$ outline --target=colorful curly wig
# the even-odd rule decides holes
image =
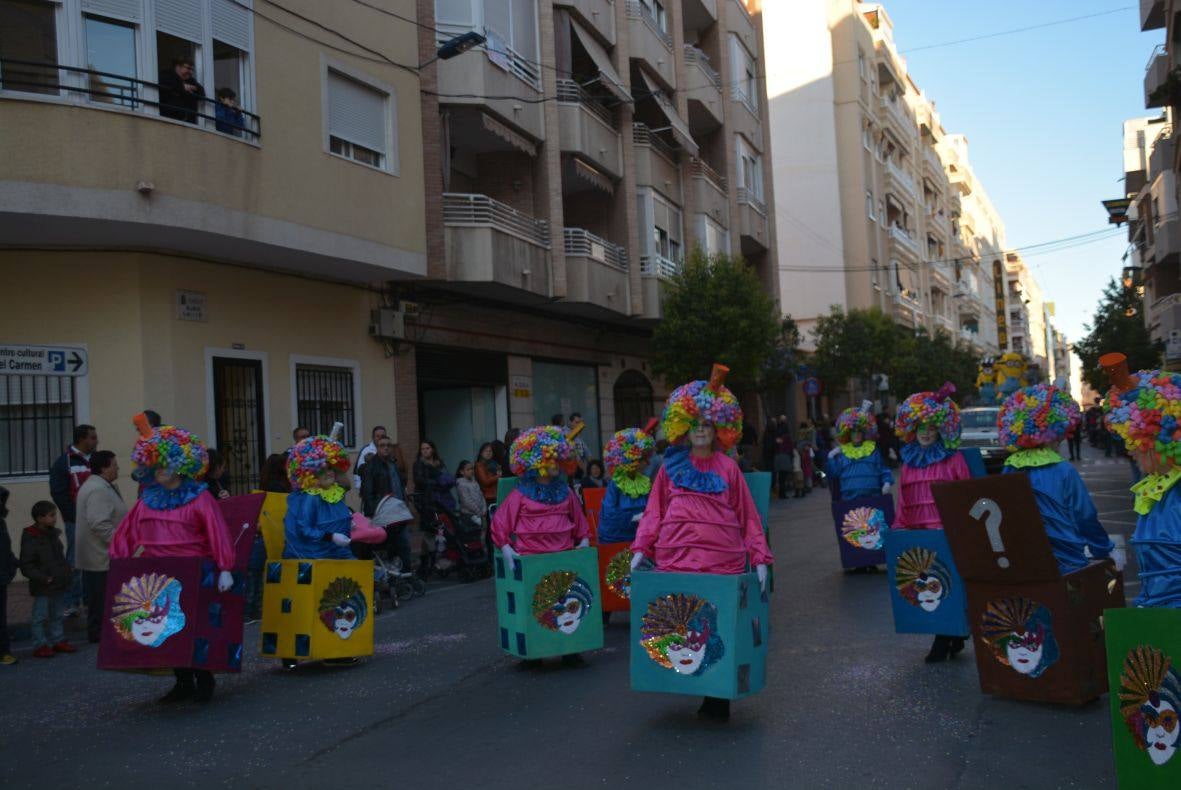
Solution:
[[[300,491],[316,487],[316,476],[324,470],[329,468],[341,472],[347,472],[350,467],[350,462],[346,452],[341,444],[323,435],[306,438],[294,446],[290,452],[287,467],[288,476],[293,486]]]
[[[743,412],[736,397],[723,383],[728,368],[715,364],[710,380],[696,380],[676,388],[669,397],[661,418],[661,425],[666,438],[671,443],[675,443],[704,421],[714,425],[717,443],[725,451],[729,451],[741,438],[743,423]]]
[[[575,448],[562,429],[556,426],[541,426],[525,430],[513,443],[509,452],[509,465],[515,475],[526,479],[538,477],[542,471],[555,465],[564,472],[571,473],[578,462]]]
[[[157,471],[165,470],[175,475],[196,480],[201,478],[207,470],[208,454],[205,446],[197,436],[183,429],[172,426],[162,426],[137,440],[131,457],[137,467],[136,478],[146,480]]]
[[[866,441],[875,441],[878,436],[877,424],[873,413],[867,409],[857,408],[848,408],[841,413],[836,421],[837,441],[841,444],[849,444],[852,440],[852,433],[861,432]]]
[[[1040,384],[1018,390],[1006,399],[998,414],[999,442],[1009,450],[1032,449],[1056,445],[1064,439],[1069,428],[1082,420],[1078,406],[1066,392],[1055,387]]]
[[[1142,370],[1130,379],[1131,389],[1112,388],[1103,402],[1106,425],[1124,441],[1129,451],[1156,452],[1164,465],[1181,465],[1181,374],[1155,370]]]
[[[655,443],[652,437],[642,429],[630,428],[616,432],[604,447],[604,460],[607,476],[610,477],[617,470],[633,473],[639,470],[645,459],[654,449]]]
[[[925,391],[912,394],[898,408],[896,419],[895,432],[904,442],[916,441],[916,433],[919,428],[927,425],[935,427],[944,446],[951,451],[959,446],[961,431],[960,407],[950,397],[956,390],[953,384],[947,382],[937,392]]]

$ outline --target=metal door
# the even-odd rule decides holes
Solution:
[[[235,494],[247,493],[258,487],[261,467],[265,457],[265,427],[263,393],[262,365],[260,360],[213,357],[213,366],[216,432],[216,446],[224,458],[231,491]]]

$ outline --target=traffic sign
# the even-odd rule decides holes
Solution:
[[[80,347],[0,344],[0,372],[11,374],[25,374],[63,376],[85,376],[88,372],[88,359],[86,350]]]

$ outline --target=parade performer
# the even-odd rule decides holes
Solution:
[[[904,444],[901,450],[903,465],[900,475],[895,520],[892,530],[941,530],[943,526],[931,490],[933,483],[969,479],[971,475],[963,455],[958,451],[961,429],[959,406],[949,397],[956,392],[953,384],[945,383],[937,392],[925,391],[912,394],[899,407],[894,431]],[[924,595],[945,595],[950,577],[939,578],[940,573],[949,574],[945,567],[932,563],[924,568],[923,557],[916,553],[905,574],[901,562],[896,583],[909,585],[905,593],[915,594],[921,607]],[[966,635],[937,635],[925,660],[929,663],[943,661],[964,649]],[[949,556],[943,558],[944,566],[952,560]]]
[[[136,466],[135,478],[144,485],[142,495],[114,532],[109,549],[111,559],[138,557],[159,558],[194,557],[211,559],[218,569],[217,590],[224,593],[233,586],[234,549],[221,510],[201,479],[207,469],[208,455],[206,448],[196,436],[180,428],[165,425],[148,432],[145,424],[131,456]],[[211,672],[193,668],[174,668],[175,687],[159,701],[173,703],[189,699],[207,702],[213,697],[215,682]]]
[[[836,426],[838,447],[830,452],[826,470],[829,479],[837,484],[833,494],[846,501],[890,492],[893,478],[877,450],[877,425],[868,400],[858,408],[850,408],[843,411],[838,418]]]
[[[646,558],[651,558],[659,572],[742,574],[752,565],[765,591],[769,564],[773,562],[757,507],[737,463],[727,455],[741,436],[743,414],[736,397],[723,384],[728,368],[715,364],[710,381],[695,380],[673,390],[662,415],[662,429],[669,443],[632,545],[634,571]],[[729,700],[706,696],[698,713],[719,720],[729,718]]]
[[[1138,607],[1181,608],[1181,490],[1176,484],[1181,478],[1181,374],[1145,369],[1128,376],[1126,359],[1121,353],[1101,357],[1100,362],[1112,377],[1113,386],[1103,404],[1107,426],[1121,437],[1146,475],[1133,486],[1137,522],[1131,540],[1138,561],[1140,593],[1133,603]]]
[[[1005,400],[998,417],[999,441],[1012,453],[1005,461],[1005,473],[1026,473],[1032,486],[1047,535],[1062,574],[1085,568],[1089,561],[1084,549],[1089,549],[1091,558],[1102,559],[1112,555],[1114,545],[1099,521],[1096,508],[1077,470],[1055,451],[1071,426],[1080,420],[1078,407],[1067,393],[1051,386],[1041,384],[1019,389]],[[1124,558],[1118,554],[1112,558],[1121,571]]]
[[[343,500],[348,490],[341,484],[339,475],[348,471],[350,464],[346,451],[337,441],[324,436],[314,436],[302,440],[290,450],[287,469],[293,490],[287,499],[287,511],[284,518],[285,534],[284,559],[356,559],[349,545],[355,540],[378,544],[386,539],[385,531],[371,525],[362,517],[353,514]]]
[[[634,539],[639,521],[647,504],[652,482],[644,472],[655,446],[654,441],[648,430],[629,428],[615,433],[604,448],[604,459],[609,480],[601,507],[598,528],[599,543],[629,542]]]

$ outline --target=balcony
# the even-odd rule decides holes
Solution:
[[[677,162],[677,151],[642,123],[633,123],[633,136],[635,160],[636,185],[653,187],[679,205],[683,202],[680,168]]]
[[[441,105],[468,104],[486,108],[505,119],[536,140],[545,140],[543,104],[536,101],[540,96],[540,71],[537,64],[516,53],[504,44],[506,51],[504,55],[481,49],[461,58],[437,61],[438,93],[448,95],[440,100]],[[469,28],[441,23],[438,25],[440,42],[463,32],[469,32]],[[505,68],[492,61],[493,56],[503,63]]]
[[[1171,68],[1170,59],[1164,44],[1160,44],[1154,50],[1146,66],[1144,82],[1145,108],[1156,108],[1163,107],[1171,103],[1169,80]]]
[[[946,177],[941,158],[936,150],[929,145],[921,145],[922,161],[925,169],[925,173],[937,183]]]
[[[696,129],[712,130],[724,122],[722,79],[719,73],[713,69],[709,59],[703,51],[691,45],[685,45],[684,52],[686,67],[686,86],[691,126]]]
[[[1171,124],[1166,124],[1158,133],[1153,142],[1149,159],[1149,171],[1146,177],[1151,180],[1167,170],[1172,170],[1175,156],[1175,140]]]
[[[683,0],[682,6],[683,22],[685,30],[702,31],[716,23],[718,19],[718,13],[717,0]]]
[[[946,238],[950,238],[952,233],[952,227],[951,222],[946,213],[938,210],[927,209],[928,225]]]
[[[519,303],[541,301],[549,296],[550,239],[548,222],[530,216],[488,196],[464,193],[443,193],[444,242],[448,281],[459,283],[479,284],[481,292]]]
[[[921,259],[921,251],[918,243],[905,229],[895,226],[889,229],[889,238],[891,247],[898,252],[902,253],[907,258],[916,262]]]
[[[1140,0],[1140,9],[1141,31],[1147,31],[1166,27],[1165,9],[1168,4],[1165,0]]]
[[[952,335],[954,335],[956,331],[956,324],[950,316],[942,313],[936,313],[934,322],[937,329],[940,329],[945,331]]]
[[[1181,258],[1181,219],[1174,215],[1155,226],[1153,235],[1154,265],[1161,265],[1175,262]]]
[[[630,311],[628,283],[628,258],[625,248],[582,229],[574,228],[564,228],[564,243],[567,289],[565,302],[588,306],[590,313],[610,313],[627,315]]]
[[[762,199],[753,194],[750,190],[740,187],[737,192],[738,211],[739,215],[738,220],[741,248],[746,255],[766,251],[769,247],[769,227],[766,206]]]
[[[761,152],[765,150],[763,126],[759,115],[758,96],[748,96],[740,83],[731,86],[731,124],[733,131],[743,136],[757,152]]]
[[[1148,322],[1151,335],[1154,340],[1167,341],[1172,333],[1181,330],[1181,293],[1173,293],[1155,300],[1148,309]],[[1173,362],[1179,357],[1175,352],[1167,357],[1168,361]]]
[[[918,202],[918,192],[915,180],[901,165],[892,160],[888,160],[886,168],[887,174],[887,190],[891,189],[902,197],[907,198],[911,205]]]
[[[611,112],[588,97],[574,80],[558,79],[557,84],[557,102],[561,151],[578,155],[616,178],[622,177],[620,134],[616,130]]]
[[[570,8],[578,18],[589,27],[604,41],[612,48],[616,43],[616,32],[615,9],[614,0],[555,0],[553,5]]]
[[[663,23],[652,16],[647,7],[636,0],[628,0],[626,7],[629,31],[630,56],[646,64],[650,72],[655,76],[665,89],[672,90],[676,89],[672,36],[664,28],[667,22]]]
[[[879,119],[886,123],[891,124],[895,132],[903,142],[908,144],[917,134],[917,123],[912,112],[902,97],[892,94],[886,94],[879,97]]]
[[[730,228],[728,191],[726,179],[711,168],[707,163],[700,159],[693,159],[691,172],[693,183],[694,205],[699,213],[706,215],[726,229]]]
[[[726,10],[726,26],[730,32],[737,34],[749,52],[758,57],[759,51],[757,38],[754,23],[742,0],[729,0]]]
[[[948,179],[950,184],[957,189],[960,195],[966,196],[971,194],[974,187],[974,180],[971,172],[962,166],[948,172]]]

